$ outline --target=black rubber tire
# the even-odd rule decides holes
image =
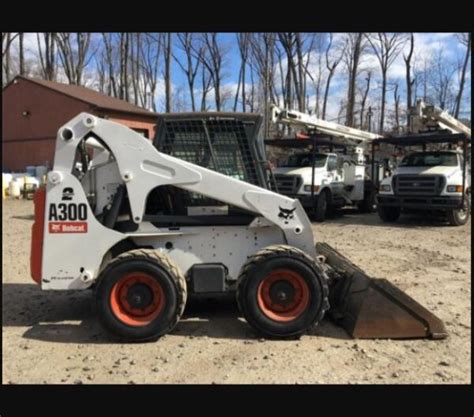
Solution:
[[[322,190],[317,199],[317,201],[314,208],[314,220],[318,222],[323,222],[326,218],[327,213],[329,204],[329,194],[327,190]]]
[[[451,226],[460,226],[464,225],[468,222],[470,214],[470,202],[467,196],[464,200],[464,204],[465,214],[464,216],[459,209],[449,210],[447,213],[447,217],[448,221]]]
[[[392,207],[382,206],[378,205],[377,210],[378,214],[380,218],[383,222],[396,222],[400,216],[401,212],[401,209],[397,207]]]
[[[364,199],[357,204],[358,210],[362,213],[373,213],[376,209],[376,193],[375,189],[369,188],[364,191]]]
[[[273,245],[260,250],[250,257],[242,269],[238,281],[236,298],[240,312],[251,326],[264,336],[272,338],[292,338],[300,336],[319,323],[329,308],[327,278],[319,265],[301,250],[287,245]],[[308,286],[310,297],[308,307],[294,320],[287,322],[280,322],[273,320],[263,313],[258,304],[257,295],[259,285],[271,270],[285,268],[293,270],[301,276]]]
[[[123,340],[139,342],[156,340],[161,336],[171,331],[177,324],[184,310],[187,297],[187,291],[185,278],[179,269],[168,256],[158,251],[150,249],[136,249],[121,254],[109,262],[100,275],[96,291],[96,303],[100,321],[106,330]],[[165,304],[160,314],[150,323],[144,326],[131,326],[124,323],[113,313],[110,303],[110,296],[113,285],[125,274],[133,271],[146,272],[159,282],[165,294]]]

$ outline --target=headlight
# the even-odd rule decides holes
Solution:
[[[463,186],[461,185],[448,185],[447,188],[447,192],[462,192],[463,190]]]
[[[318,192],[320,190],[320,186],[318,185],[310,186],[312,185],[305,185],[304,187],[304,191],[306,192],[310,192],[313,190],[314,192]],[[312,190],[311,189],[312,187]]]
[[[391,191],[391,186],[388,184],[382,184],[380,187],[380,191],[384,191],[387,192]]]

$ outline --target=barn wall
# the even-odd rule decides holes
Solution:
[[[152,139],[154,138],[156,122],[153,118],[148,118],[136,115],[120,114],[121,113],[108,112],[106,114],[110,120],[123,124],[131,128],[145,133],[147,138]]]
[[[153,116],[143,116],[113,111],[95,109],[89,104],[50,89],[27,80],[19,79],[17,83],[12,83],[4,89],[2,94],[3,104],[2,115],[3,119],[2,140],[2,148],[3,156],[2,161],[3,169],[23,172],[28,165],[42,165],[46,164],[51,168],[54,161],[55,140],[58,128],[81,112],[89,112],[100,117],[106,117],[110,120],[118,122],[143,133],[150,139],[154,138],[156,121]],[[25,117],[24,112],[29,112]]]
[[[13,83],[4,89],[2,96],[3,103],[2,110],[3,127],[2,134],[3,167],[15,171],[23,171],[27,165],[42,165],[46,163],[52,166],[54,154],[54,142],[58,128],[80,112],[88,110],[90,106],[87,104],[26,80],[19,79],[17,83]],[[22,112],[28,112],[28,115],[24,116]]]

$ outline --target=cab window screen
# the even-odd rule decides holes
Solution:
[[[259,185],[254,157],[252,156],[246,131],[242,121],[231,119],[220,119],[212,120],[165,120],[163,140],[159,142],[158,147],[159,151],[207,168],[231,177],[254,184]]]

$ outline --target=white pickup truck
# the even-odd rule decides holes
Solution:
[[[463,170],[464,164],[463,155],[460,151],[452,150],[445,151],[423,152],[412,153],[404,157],[392,175],[381,181],[377,198],[377,208],[380,218],[385,222],[395,222],[403,211],[413,210],[420,211],[441,211],[445,213],[450,224],[458,226],[467,223],[470,213],[471,187],[471,174],[470,161],[467,161],[466,175],[463,184]]]
[[[295,198],[298,198],[308,212],[314,214],[315,221],[324,221],[328,210],[348,205],[357,205],[362,212],[370,212],[374,210],[376,189],[370,179],[366,175],[366,167],[362,148],[357,148],[350,156],[337,153],[314,153],[314,180],[312,166],[313,156],[312,152],[297,153],[289,156],[286,162],[273,170],[274,175],[279,193]]]

